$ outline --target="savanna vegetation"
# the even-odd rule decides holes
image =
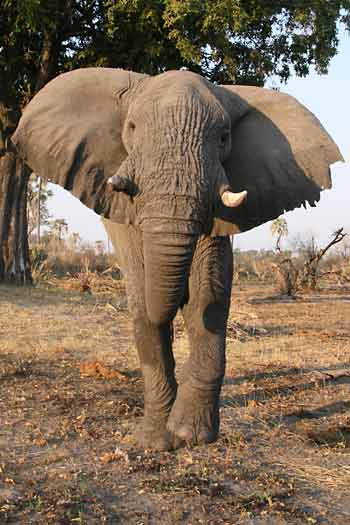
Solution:
[[[50,78],[65,70],[92,65],[115,66],[151,73],[184,66],[218,82],[235,82],[262,85],[272,74],[284,82],[291,74],[306,75],[311,64],[324,73],[337,49],[339,23],[350,27],[350,1],[249,2],[232,0],[101,1],[75,0],[5,0],[0,7],[0,281],[34,282],[30,288],[0,283],[0,524],[110,524],[343,525],[350,521],[350,324],[350,243],[341,224],[325,244],[314,238],[291,239],[283,217],[271,225],[276,244],[275,249],[235,253],[235,277],[227,344],[227,373],[221,401],[221,436],[213,445],[160,453],[139,449],[132,438],[132,430],[142,413],[142,383],[132,337],[123,278],[111,252],[104,243],[85,244],[77,233],[69,231],[64,215],[54,219],[49,212],[50,191],[45,182],[31,175],[17,157],[9,139],[25,104]],[[176,359],[183,365],[189,348],[180,314],[174,322]]]
[[[340,287],[335,279],[321,280],[322,286],[312,294],[299,291],[296,300],[287,299],[279,294],[273,281],[260,282],[258,265],[272,269],[275,254],[253,254],[239,253],[237,259],[238,268],[246,268],[247,273],[238,277],[233,291],[227,343],[227,372],[221,400],[221,436],[215,444],[163,453],[140,450],[132,439],[132,432],[142,413],[142,384],[132,337],[123,281],[88,269],[59,278],[53,271],[36,274],[37,285],[26,288],[2,284],[0,302],[0,522],[22,524],[110,523],[167,524],[250,524],[295,525],[314,524],[343,525],[349,518],[350,448],[349,390],[350,382],[350,284],[343,281]],[[180,314],[175,321],[175,354],[181,369],[188,352],[188,344]],[[349,270],[349,258],[334,252],[328,264],[341,262]]]
[[[288,226],[285,218],[281,217],[271,223],[271,233],[275,241],[275,248],[270,250],[259,250],[241,251],[233,248],[235,261],[234,272],[234,282],[246,284],[259,283],[269,284],[274,287],[277,295],[295,298],[299,292],[315,291],[334,283],[339,285],[350,283],[350,249],[349,236],[342,226],[329,235],[329,241],[323,245],[312,235],[291,239],[288,235]],[[122,278],[121,273],[118,267],[110,242],[98,241],[94,244],[83,242],[78,232],[68,232],[68,225],[64,218],[53,218],[49,211],[49,202],[52,192],[44,181],[35,177],[29,179],[27,216],[30,251],[34,281],[38,283],[55,279],[74,279],[74,285],[78,286],[79,278],[85,282],[94,278],[95,282],[107,276]]]
[[[84,245],[78,236],[62,227],[62,219],[53,220],[48,215],[38,244],[37,226],[31,238],[34,287],[27,288],[2,285],[0,301],[0,381],[3,394],[0,398],[0,523],[72,523],[207,524],[338,525],[346,523],[349,515],[350,451],[349,387],[350,383],[350,244],[345,236],[319,260],[316,289],[298,286],[290,297],[281,287],[281,268],[287,258],[300,271],[328,246],[319,245],[314,238],[288,242],[287,226],[282,219],[271,227],[278,247],[269,251],[235,252],[236,267],[227,345],[227,373],[221,401],[222,430],[219,440],[212,445],[161,453],[138,449],[131,433],[142,413],[142,383],[133,342],[123,279],[113,257],[102,243]],[[175,320],[175,354],[181,369],[189,350],[181,314]],[[330,235],[330,243],[339,237]],[[278,241],[281,228],[285,234]]]
[[[336,525],[346,523],[349,511],[350,455],[349,383],[350,379],[350,242],[341,228],[322,246],[313,238],[291,241],[285,219],[279,218],[270,228],[276,242],[275,249],[245,252],[235,251],[235,278],[227,344],[227,373],[221,401],[222,430],[219,440],[212,445],[161,453],[138,449],[131,434],[142,413],[142,383],[132,336],[124,283],[113,255],[102,242],[86,245],[75,232],[69,232],[64,219],[53,219],[48,210],[50,195],[45,185],[32,180],[28,212],[34,287],[25,288],[2,284],[0,300],[0,496],[0,522],[22,524],[111,523],[168,524],[262,524],[285,525],[322,524]],[[285,286],[288,281],[282,272],[286,259],[301,275],[313,260],[317,260],[317,287],[306,287],[297,277],[289,294]],[[189,349],[181,314],[174,322],[176,357],[181,369]]]

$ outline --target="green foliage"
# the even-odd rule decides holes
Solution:
[[[86,24],[85,45],[76,45],[71,66],[92,64],[116,66],[152,74],[167,69],[185,67],[202,74],[212,81],[262,85],[268,76],[276,75],[285,82],[294,71],[299,75],[306,75],[313,63],[319,72],[326,73],[330,59],[337,53],[339,21],[349,26],[350,0],[328,2],[299,0],[295,2],[280,1],[270,2],[259,0],[107,0],[93,3],[91,18],[93,25]]]
[[[59,72],[60,56],[64,39],[68,37],[72,29],[72,15],[73,9],[70,0],[61,1],[55,0],[5,0],[0,10],[0,105],[12,111],[11,119],[13,128],[15,126],[22,108],[39,88],[43,85],[53,76]]]
[[[199,67],[209,78],[215,81],[262,85],[268,76],[275,75],[286,81],[294,70],[299,75],[306,75],[312,63],[320,72],[325,73],[330,60],[336,52],[338,41],[337,37],[339,20],[343,22],[349,27],[349,14],[350,4],[349,0],[332,2],[299,0],[294,2],[277,0],[273,2],[260,0],[167,0],[164,14],[165,26],[169,32],[169,38],[174,41],[182,56],[191,66]]]
[[[335,0],[331,2],[298,0],[294,2],[282,0],[172,0],[3,0],[0,17],[0,102],[13,109],[21,108],[40,87],[58,73],[72,68],[92,65],[121,67],[152,74],[167,69],[185,67],[198,72],[216,82],[230,82],[261,85],[273,74],[286,81],[294,71],[299,75],[306,75],[313,64],[319,72],[325,73],[330,60],[337,51],[339,23],[350,29],[350,0]]]

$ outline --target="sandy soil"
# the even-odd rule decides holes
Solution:
[[[29,524],[119,524],[236,524],[253,525],[350,524],[350,292],[343,289],[305,297],[297,301],[277,301],[268,287],[235,287],[229,328],[227,376],[222,395],[222,431],[218,442],[206,447],[185,448],[169,453],[154,453],[138,449],[132,438],[132,429],[142,413],[142,385],[122,288],[118,296],[85,294],[54,288],[23,289],[1,286],[0,291],[0,523]],[[182,323],[180,318],[176,323],[176,356],[180,366],[186,357],[187,343]]]

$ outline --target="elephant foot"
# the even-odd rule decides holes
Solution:
[[[155,451],[168,451],[173,449],[173,437],[166,427],[166,421],[161,421],[153,419],[145,418],[137,427],[134,432],[134,435],[140,448],[145,449],[149,449]]]
[[[198,445],[210,443],[216,441],[219,433],[219,405],[218,400],[205,402],[194,395],[188,395],[183,397],[180,395],[174,404],[169,417],[167,425],[167,429],[174,437],[174,444],[178,446],[180,442],[187,445]]]

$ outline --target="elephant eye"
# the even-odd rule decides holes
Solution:
[[[229,131],[225,131],[221,134],[220,139],[220,146],[222,147],[226,146],[226,145],[229,140],[230,136],[230,132]]]
[[[227,142],[229,138],[229,131],[226,131],[222,133],[221,136],[220,140],[222,145],[225,145]]]

